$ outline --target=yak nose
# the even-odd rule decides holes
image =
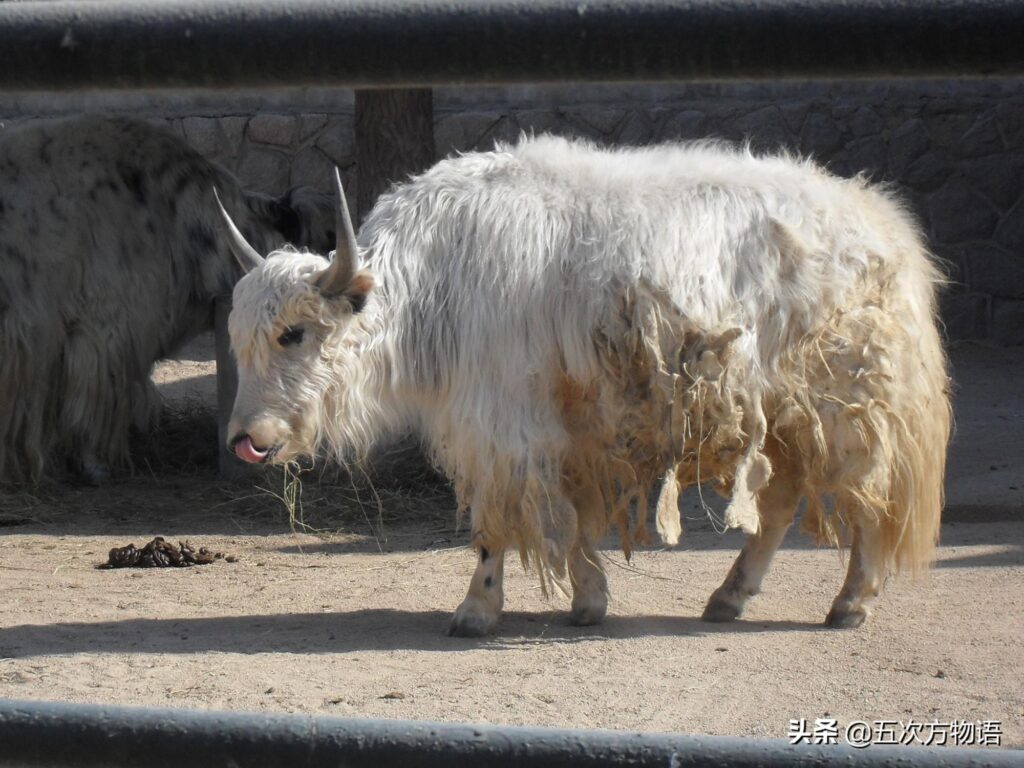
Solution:
[[[229,442],[229,446],[238,458],[249,463],[260,463],[266,460],[270,453],[270,447],[260,447],[254,444],[250,436],[246,434],[238,434]]]

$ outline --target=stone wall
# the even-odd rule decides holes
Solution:
[[[512,141],[523,132],[548,132],[585,137],[607,144],[636,144],[711,136],[750,143],[758,150],[786,149],[813,156],[840,176],[864,172],[872,179],[892,183],[919,218],[935,252],[946,261],[951,283],[943,298],[943,317],[951,339],[982,339],[1004,344],[1024,344],[1024,81],[958,81],[576,86],[442,89],[435,92],[435,144],[438,158],[457,150],[490,148],[499,140]],[[352,95],[350,91],[306,90],[231,94],[212,93],[24,95],[0,98],[0,119],[6,127],[31,120],[90,111],[141,114],[180,133],[203,154],[226,165],[252,187],[277,192],[300,182],[328,189],[331,167],[342,167],[347,185],[355,185]]]

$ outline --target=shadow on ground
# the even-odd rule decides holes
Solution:
[[[477,639],[452,638],[445,636],[451,615],[447,612],[372,609],[349,612],[263,615],[181,619],[138,619],[90,623],[57,623],[49,625],[21,625],[0,630],[0,657],[13,658],[91,653],[188,654],[219,652],[248,654],[269,653],[341,653],[371,650],[408,650],[454,652],[476,649],[498,650],[514,646],[587,642],[649,636],[725,636],[750,633],[827,631],[819,624],[785,621],[736,622],[725,624],[710,624],[689,616],[609,616],[600,627],[579,628],[568,625],[565,612],[510,612],[501,616],[500,637]]]
[[[946,557],[936,563],[936,568],[962,568],[985,567],[1024,567],[1024,546],[1018,543],[1009,545],[1004,549],[993,552],[964,555],[960,556]]]

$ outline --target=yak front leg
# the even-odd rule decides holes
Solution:
[[[479,536],[475,536],[478,560],[467,595],[454,614],[448,632],[449,636],[470,637],[479,637],[487,635],[493,631],[503,606],[503,571],[505,552],[505,546],[485,541]]]
[[[856,522],[847,575],[843,588],[835,599],[825,621],[826,625],[835,628],[855,628],[860,626],[870,614],[871,606],[883,586],[886,575],[885,557],[880,539],[879,526],[870,520]]]
[[[797,477],[783,470],[777,472],[758,496],[758,510],[760,518],[760,529],[757,534],[749,536],[744,546],[723,583],[711,596],[702,614],[702,620],[713,622],[731,621],[740,616],[749,598],[760,591],[761,585],[772,559],[792,522],[802,493]]]

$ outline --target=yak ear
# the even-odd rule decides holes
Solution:
[[[374,280],[372,274],[365,270],[361,270],[354,275],[343,295],[351,304],[354,315],[361,312],[365,305],[369,294],[374,285]]]
[[[359,260],[359,250],[343,188],[339,169],[335,167],[336,215],[336,243],[334,256],[329,266],[315,276],[314,283],[325,296],[334,296],[348,293],[355,279]]]
[[[232,252],[242,269],[246,273],[259,266],[264,260],[262,256],[247,242],[223,206],[216,188],[214,188],[213,193],[222,216],[227,226],[229,236],[228,241]]]

